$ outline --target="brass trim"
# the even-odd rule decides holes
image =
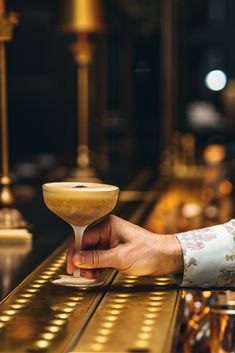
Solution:
[[[9,295],[5,299],[0,302],[0,352],[40,352],[45,350],[49,353],[59,352],[63,352],[79,337],[85,326],[88,320],[98,305],[113,279],[116,274],[115,271],[106,271],[104,278],[104,284],[100,287],[89,289],[81,289],[57,286],[53,285],[50,281],[51,278],[64,271],[65,261],[65,254],[71,239],[69,239],[60,247],[29,276]]]
[[[111,352],[141,352],[170,353],[172,348],[178,307],[180,302],[180,294],[175,288],[173,278],[161,278],[139,277],[119,274],[116,278],[91,319],[85,331],[71,353],[98,352],[102,353]]]
[[[0,352],[22,353],[27,352],[44,352],[48,353],[79,352],[105,352],[144,352],[169,353],[173,342],[173,334],[180,295],[176,290],[172,278],[153,278],[128,276],[109,270],[105,271],[105,280],[103,286],[84,289],[56,286],[51,283],[49,279],[65,271],[65,254],[72,239],[71,237],[56,250],[9,295],[0,302]],[[150,205],[148,191],[130,218],[139,222]],[[159,184],[153,183],[152,190],[159,190]],[[110,330],[115,325],[115,332]],[[122,210],[124,205],[120,205]]]

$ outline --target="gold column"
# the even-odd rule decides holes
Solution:
[[[72,50],[75,61],[77,65],[77,70],[78,106],[77,110],[78,118],[77,126],[78,130],[78,145],[77,152],[76,167],[72,172],[68,180],[98,180],[95,170],[92,166],[90,159],[89,142],[89,69],[92,62],[93,47],[89,42],[88,34],[103,31],[104,27],[103,23],[102,0],[63,0],[61,3],[61,8],[60,23],[59,27],[63,32],[74,33],[77,35],[77,39],[72,46]]]
[[[2,173],[0,180],[1,185],[0,196],[0,201],[1,205],[6,206],[12,206],[14,202],[14,197],[12,191],[10,187],[11,183],[11,179],[9,173],[9,163],[8,140],[8,133],[7,110],[7,93],[6,70],[6,63],[5,46],[5,42],[12,40],[12,33],[13,27],[16,23],[16,19],[15,15],[7,16],[4,12],[4,4],[5,3],[1,2],[0,15],[0,103],[1,125],[1,142],[2,140],[1,151]]]
[[[77,40],[72,47],[73,56],[75,61],[77,65],[77,70],[78,96],[77,103],[78,119],[77,126],[78,132],[77,167],[72,173],[72,178],[79,179],[96,179],[95,170],[91,167],[89,147],[89,68],[92,61],[92,46],[88,40],[88,36],[85,32],[77,35]]]
[[[0,112],[1,134],[1,166],[0,189],[0,238],[4,237],[4,238],[16,236],[16,238],[28,238],[30,235],[26,229],[26,224],[19,211],[13,208],[15,200],[11,186],[12,182],[10,175],[9,166],[8,132],[7,105],[7,90],[6,67],[6,62],[5,43],[11,41],[14,25],[16,25],[18,21],[16,13],[5,13],[5,4],[3,0],[0,0]],[[18,233],[15,232],[19,229]]]

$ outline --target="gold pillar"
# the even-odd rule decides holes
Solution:
[[[10,175],[9,166],[8,134],[7,104],[7,90],[6,67],[5,43],[11,41],[14,25],[18,22],[16,13],[5,13],[5,4],[3,0],[0,0],[0,112],[1,134],[1,166],[0,189],[0,238],[13,238],[13,237],[26,239],[30,237],[30,233],[26,229],[26,223],[17,209],[13,208],[15,200],[11,186],[12,182]],[[15,231],[19,229],[18,233]]]
[[[0,202],[1,206],[12,206],[14,202],[14,198],[13,193],[10,187],[11,183],[11,179],[9,173],[9,162],[8,139],[8,132],[7,109],[7,93],[6,70],[6,63],[5,46],[5,42],[12,40],[12,33],[13,27],[16,22],[16,17],[11,15],[9,16],[4,13],[4,4],[5,3],[1,2],[0,7],[0,104],[1,126],[1,154],[2,172],[0,180],[1,187],[0,192]]]
[[[103,31],[104,27],[103,23],[102,0],[65,0],[61,2],[61,11],[59,28],[64,32],[74,33],[77,35],[77,39],[73,45],[72,48],[74,59],[77,65],[77,84],[78,92],[77,109],[78,119],[77,123],[78,135],[78,142],[76,163],[76,167],[72,172],[68,180],[98,180],[94,169],[90,160],[89,141],[89,69],[92,62],[92,57],[93,47],[89,42],[88,33],[94,33]]]
[[[77,105],[78,119],[77,124],[78,134],[77,163],[77,167],[72,173],[72,178],[80,179],[96,179],[95,172],[91,165],[90,161],[89,142],[89,69],[92,59],[92,46],[88,40],[88,36],[85,32],[77,36],[77,40],[72,47],[73,56],[75,61],[77,65],[77,90],[78,88]]]

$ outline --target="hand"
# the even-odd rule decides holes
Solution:
[[[85,231],[82,242],[82,250],[78,252],[75,251],[74,245],[70,246],[67,255],[67,273],[72,274],[76,266],[85,269],[84,275],[89,278],[95,277],[88,269],[114,268],[126,274],[141,276],[148,275],[162,276],[175,273],[179,273],[183,271],[183,257],[181,248],[178,240],[175,235],[157,235],[129,222],[115,216],[111,215],[106,217],[103,221],[90,228]]]

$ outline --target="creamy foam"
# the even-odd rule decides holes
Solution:
[[[63,182],[61,183],[48,183],[43,185],[43,194],[45,203],[49,209],[71,225],[80,226],[86,226],[98,220],[112,211],[116,204],[118,196],[118,187],[106,184],[90,183],[85,183]]]
[[[51,183],[47,183],[43,185],[43,188],[47,189],[48,188],[52,191],[54,190],[58,192],[59,191],[66,191],[87,192],[102,192],[118,190],[119,189],[117,186],[99,183],[76,182],[75,182],[55,182]]]

